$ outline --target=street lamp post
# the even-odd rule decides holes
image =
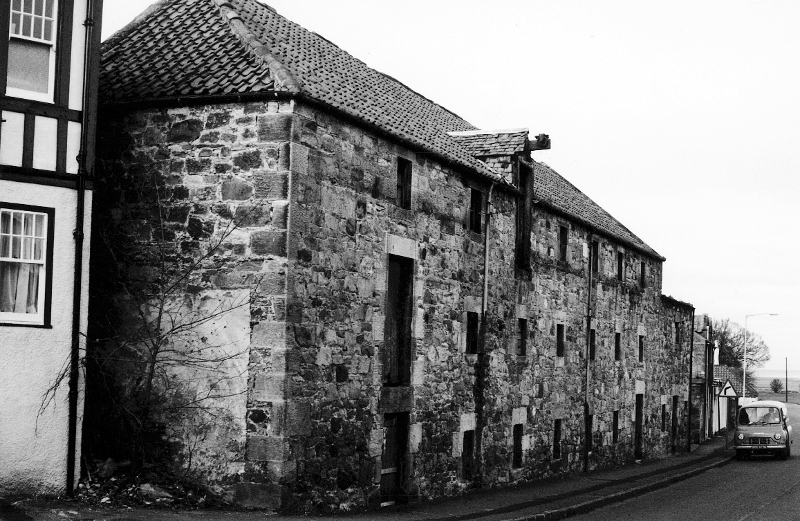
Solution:
[[[747,358],[746,360],[747,352],[747,346],[748,336],[747,322],[749,317],[762,316],[768,315],[771,316],[777,316],[777,313],[761,313],[757,314],[745,315],[745,336],[744,343],[743,366],[743,379],[742,398],[746,398],[746,378]]]

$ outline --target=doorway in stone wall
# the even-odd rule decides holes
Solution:
[[[381,496],[381,507],[404,503],[406,499],[405,488],[405,466],[409,425],[409,413],[384,414],[384,439],[382,459],[380,492]]]
[[[635,409],[635,431],[634,436],[635,448],[634,455],[636,459],[643,459],[643,394],[636,394]]]

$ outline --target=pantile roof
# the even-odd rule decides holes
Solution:
[[[530,150],[527,130],[479,131],[473,125],[394,79],[371,68],[324,38],[281,16],[270,7],[254,0],[161,0],[104,43],[101,60],[100,99],[103,104],[144,104],[190,98],[283,93],[323,105],[390,135],[423,152],[434,154],[450,164],[467,168],[495,182],[507,185],[502,176],[478,158],[496,155],[510,155]],[[535,196],[558,210],[648,254],[660,258],[657,253],[561,176],[545,165],[535,162]]]
[[[277,14],[273,9],[254,0],[163,0],[105,43],[101,60],[101,103],[145,102],[178,97],[204,96],[273,91],[289,92],[324,104],[393,135],[408,143],[503,183],[502,177],[447,136],[447,132],[476,129],[471,124],[392,78],[373,69],[322,37]]]
[[[534,197],[540,201],[563,212],[608,235],[632,246],[642,252],[662,260],[661,256],[586,195],[543,162],[534,161]]]
[[[723,383],[728,380],[738,395],[738,396],[742,396],[742,369],[723,365],[714,365],[714,379],[722,381]],[[747,380],[747,395],[750,397],[758,397],[758,392],[751,378]]]
[[[523,153],[528,151],[528,129],[516,129],[514,130],[485,130],[454,132],[447,133],[475,157],[502,156]]]

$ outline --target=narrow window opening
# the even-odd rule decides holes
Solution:
[[[469,430],[463,432],[463,438],[461,459],[462,467],[462,479],[466,481],[470,481],[474,479],[475,451],[475,430]]]
[[[641,289],[646,287],[646,264],[643,260],[640,265],[640,279],[639,281]]]
[[[598,241],[592,241],[591,246],[591,254],[592,258],[591,263],[591,268],[592,274],[597,274],[599,271],[599,245]]]
[[[563,324],[557,324],[557,336],[556,355],[560,357],[564,356],[565,339],[564,326]]]
[[[528,323],[527,319],[520,318],[518,321],[517,333],[516,346],[516,356],[526,356],[527,352]]]
[[[587,451],[590,452],[593,450],[593,432],[594,428],[593,425],[594,415],[588,415],[586,422],[586,439]]]
[[[614,359],[617,360],[621,360],[621,333],[615,333],[614,348]]]
[[[478,353],[479,325],[479,316],[477,312],[467,312],[467,328],[466,351],[467,354],[474,354]]]
[[[411,209],[412,163],[406,159],[398,157],[397,160],[397,184],[396,203],[398,207],[405,209]]]
[[[562,419],[556,419],[554,423],[553,448],[553,459],[561,459],[561,435]]]
[[[662,403],[661,408],[661,432],[665,432],[666,430],[666,405]]]
[[[565,226],[559,226],[559,260],[567,263],[568,257],[568,228]]]
[[[478,233],[482,233],[482,221],[483,199],[483,194],[480,190],[472,188],[471,191],[469,218],[469,229],[474,232]]]
[[[619,439],[619,411],[613,411],[612,424],[612,443],[618,443]]]
[[[523,428],[523,424],[517,424],[513,426],[513,459],[512,464],[513,468],[522,468],[522,448]]]
[[[680,346],[681,342],[681,326],[680,322],[676,322],[675,325],[675,341],[676,345]]]
[[[620,282],[624,280],[624,253],[618,250],[617,261],[617,278]]]
[[[642,335],[639,335],[638,340],[638,361],[643,363],[644,359],[644,338],[646,338]]]
[[[589,345],[589,360],[595,360],[596,356],[596,332],[595,328],[590,330]]]
[[[384,377],[384,384],[388,386],[408,385],[410,381],[412,334],[413,268],[413,259],[390,255],[388,268],[387,303],[387,310],[385,322]]]

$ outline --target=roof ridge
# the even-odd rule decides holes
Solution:
[[[102,42],[103,52],[108,52],[122,40],[153,15],[157,11],[168,4],[179,0],[158,0],[146,8],[131,21],[126,25],[109,36],[106,40]]]
[[[464,131],[455,131],[447,132],[447,134],[453,137],[462,137],[482,135],[514,134],[523,133],[530,133],[529,128],[522,128],[500,129],[483,129]]]
[[[260,41],[256,35],[247,25],[229,0],[210,0],[216,5],[220,12],[220,16],[227,22],[232,32],[255,57],[261,64],[267,66],[273,77],[289,91],[295,93],[301,93],[301,84],[297,79],[272,53],[267,45]],[[267,6],[271,10],[277,14],[275,10]]]

